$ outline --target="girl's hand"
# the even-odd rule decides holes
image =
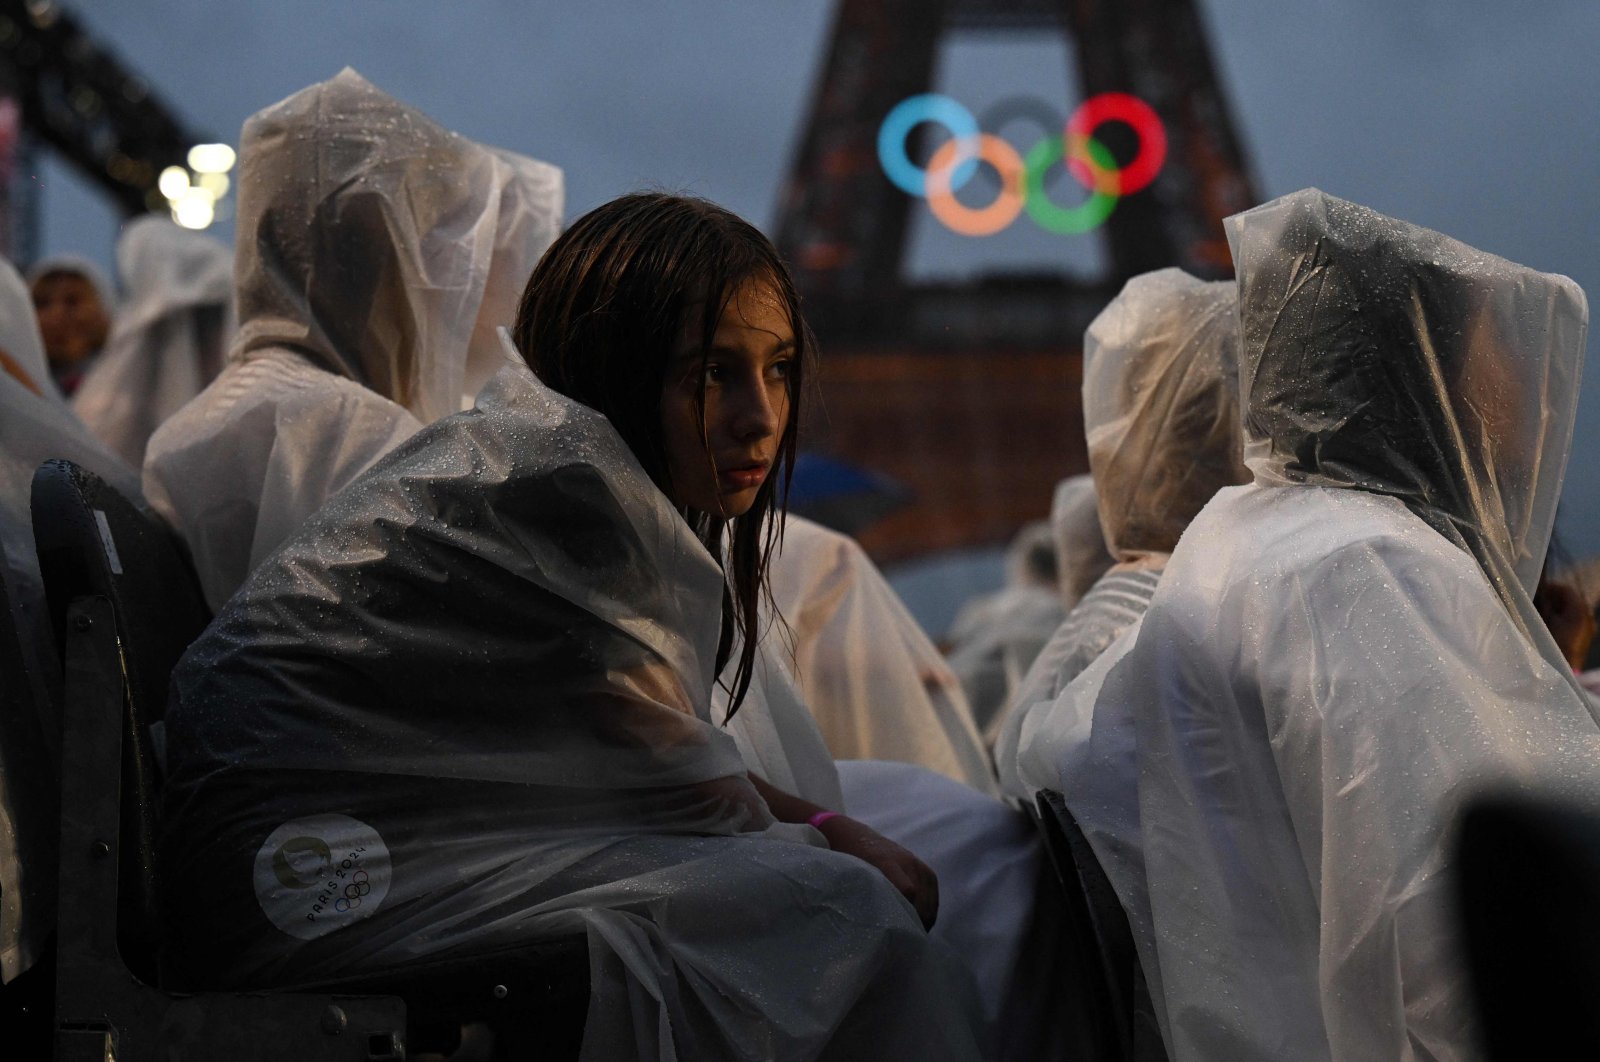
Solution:
[[[931,928],[936,920],[939,902],[937,877],[929,867],[909,851],[860,822],[842,814],[828,818],[818,827],[833,850],[852,855],[877,868],[913,905],[925,928]]]

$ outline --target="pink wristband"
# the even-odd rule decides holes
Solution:
[[[840,815],[839,812],[824,810],[813,815],[807,819],[807,824],[815,828],[819,828],[825,822]]]

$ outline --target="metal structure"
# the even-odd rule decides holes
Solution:
[[[154,96],[148,84],[96,43],[78,20],[52,0],[0,0],[0,110],[9,98],[20,108],[25,133],[60,153],[128,215],[167,206],[156,185],[165,167],[183,164],[189,147],[202,139],[184,128],[170,109]],[[10,194],[18,182],[9,180],[0,192],[0,252],[22,260],[32,255],[32,219],[27,198]]]
[[[1044,516],[1055,479],[1086,467],[1078,392],[1082,330],[1130,276],[1175,265],[1206,278],[1232,273],[1220,221],[1257,201],[1194,0],[838,0],[827,56],[790,174],[780,194],[777,242],[792,268],[824,351],[823,414],[807,425],[811,440],[841,457],[889,473],[917,490],[919,503],[861,534],[863,543],[881,560],[1004,540],[1026,520]],[[1167,131],[1167,164],[1149,189],[1122,198],[1101,230],[1109,268],[1104,276],[1083,281],[1064,271],[989,277],[970,284],[915,284],[903,279],[911,211],[922,207],[884,177],[877,151],[877,130],[895,103],[932,87],[940,43],[948,33],[1061,33],[1073,48],[1082,99],[1106,92],[1131,93],[1152,106]],[[1098,134],[1122,163],[1138,145],[1115,121]]]

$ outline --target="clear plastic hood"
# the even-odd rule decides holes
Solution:
[[[1587,324],[1586,296],[1572,280],[1521,266],[1416,226],[1308,188],[1228,219],[1225,225],[1238,272],[1242,345],[1240,372],[1247,460],[1259,482],[1346,486],[1396,496],[1438,531],[1473,552],[1503,600],[1513,605],[1512,580],[1531,596],[1547,549],[1571,441]]]

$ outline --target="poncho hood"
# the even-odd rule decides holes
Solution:
[[[1247,460],[1259,482],[1345,486],[1395,496],[1441,534],[1472,552],[1515,617],[1522,610],[1513,599],[1533,594],[1544,562],[1571,442],[1587,325],[1587,304],[1581,288],[1564,276],[1542,273],[1309,188],[1228,219],[1226,229],[1237,267],[1242,335],[1241,380]]]
[[[1171,552],[1191,520],[1219,489],[1250,480],[1243,462],[1237,396],[1238,331],[1234,285],[1227,281],[1205,282],[1173,267],[1135,277],[1092,323],[1085,336],[1084,403],[1088,452],[1107,549],[1119,560],[1128,561],[1145,554]]]
[[[503,362],[492,331],[515,315],[515,296],[558,228],[562,199],[561,171],[545,164],[480,145],[441,126],[348,69],[248,118],[241,135],[235,279],[241,328],[231,356],[245,359],[262,350],[287,347],[407,408],[425,423],[459,410],[470,382],[485,381]],[[491,285],[491,269],[502,277]]]

